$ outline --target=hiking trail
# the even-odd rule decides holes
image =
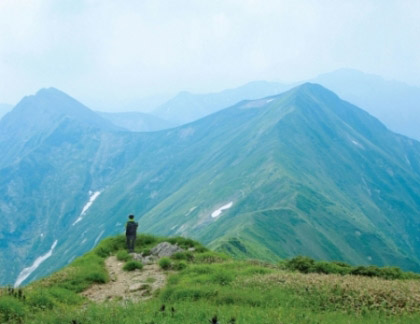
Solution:
[[[110,277],[110,282],[103,284],[95,284],[80,294],[95,302],[101,302],[113,300],[136,301],[146,300],[152,297],[153,293],[158,289],[162,288],[166,283],[166,275],[162,269],[155,263],[144,265],[143,270],[125,271],[123,269],[124,262],[119,260],[114,256],[110,256],[105,260],[105,264]]]

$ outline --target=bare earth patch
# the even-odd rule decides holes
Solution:
[[[102,302],[110,300],[125,300],[136,301],[145,300],[151,297],[154,292],[166,284],[166,274],[161,270],[157,264],[145,265],[142,270],[136,270],[129,272],[124,271],[123,268],[124,262],[117,260],[115,256],[111,256],[105,260],[106,267],[110,276],[110,281],[105,284],[95,284],[82,293],[82,295],[95,302]]]

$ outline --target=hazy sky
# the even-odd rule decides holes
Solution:
[[[196,92],[216,91],[229,87],[234,87],[253,80],[293,81],[308,78],[343,67],[353,68],[420,86],[420,0],[253,0],[140,0],[136,1],[86,0],[0,0],[0,102],[15,103],[24,95],[33,93],[43,87],[54,86],[68,93],[95,109],[123,106],[142,97],[185,90]]]

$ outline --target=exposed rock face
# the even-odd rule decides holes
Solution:
[[[174,245],[168,242],[163,242],[157,245],[150,251],[151,255],[159,257],[169,257],[178,252],[184,251],[185,250],[176,245]]]
[[[152,255],[145,256],[141,253],[142,254],[133,253],[132,255],[134,260],[139,261],[143,264],[145,265],[154,263],[157,259],[157,257]]]
[[[134,260],[142,262],[144,264],[152,264],[158,259],[162,257],[169,257],[178,252],[184,251],[185,250],[176,245],[174,245],[168,242],[163,242],[161,243],[160,243],[150,250],[150,255],[143,255],[143,253],[139,254],[135,253],[132,253],[133,258]]]

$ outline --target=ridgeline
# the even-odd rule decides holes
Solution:
[[[420,276],[414,273],[404,272],[395,267],[351,266],[345,263],[317,261],[306,257],[297,257],[274,264],[253,260],[235,260],[223,254],[211,251],[196,241],[182,237],[166,238],[143,234],[138,237],[134,254],[128,254],[125,250],[125,240],[123,236],[110,237],[104,240],[95,248],[66,267],[45,278],[34,282],[23,288],[2,288],[0,292],[0,323],[61,323],[76,324],[99,323],[128,323],[160,324],[179,323],[216,323],[223,324],[248,323],[420,323]],[[161,257],[162,246],[175,248],[170,257]]]

